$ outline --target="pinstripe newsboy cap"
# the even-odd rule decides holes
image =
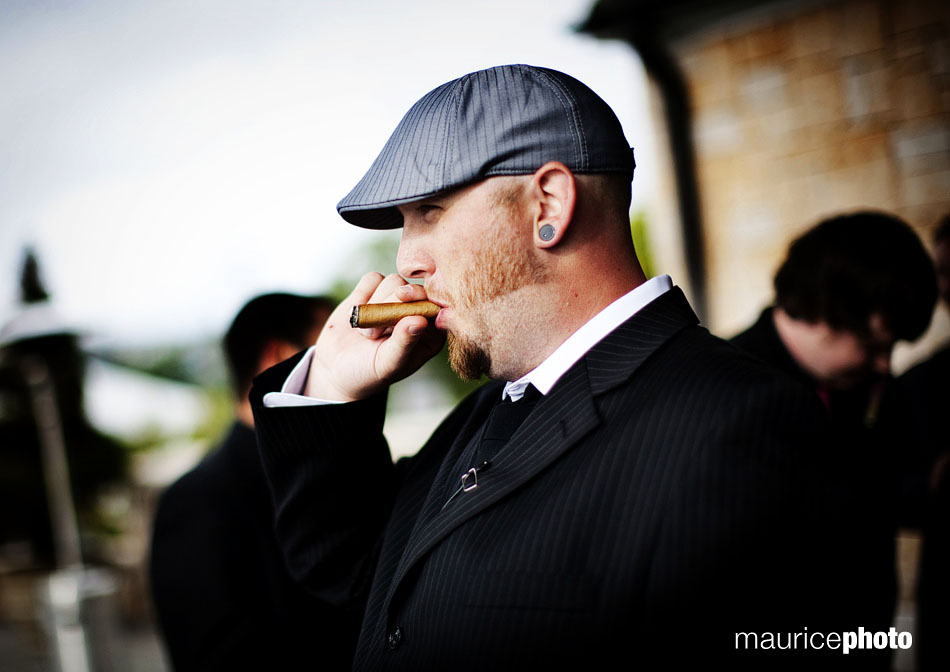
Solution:
[[[424,96],[405,115],[364,177],[336,207],[347,222],[366,228],[383,229],[402,227],[402,216],[395,207],[493,176],[532,174],[547,161],[560,161],[577,174],[617,172],[632,176],[635,162],[617,117],[607,104],[587,86],[562,72],[524,65],[507,65],[471,73],[440,86]]]

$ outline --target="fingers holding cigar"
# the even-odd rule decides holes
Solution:
[[[420,316],[430,319],[434,319],[441,309],[439,305],[426,300],[421,301],[386,303],[376,303],[357,305],[353,307],[350,320],[351,327],[362,328],[390,327],[395,325],[403,318],[409,316]]]
[[[420,284],[407,283],[405,279],[397,274],[391,274],[383,279],[371,296],[351,308],[350,323],[352,327],[360,329],[363,335],[371,339],[377,339],[391,334],[397,323],[405,317],[414,317],[412,329],[417,330],[425,328],[426,323],[416,318],[423,317],[430,322],[439,314],[440,306],[427,300],[426,289]]]
[[[392,326],[366,326],[357,321],[358,329],[347,328],[353,306],[371,306],[370,312],[381,303],[411,304],[427,299],[426,288],[420,284],[410,284],[396,273],[386,276],[373,272],[364,275],[352,292],[335,309],[317,339],[304,392],[307,396],[336,401],[351,401],[362,399],[397,381],[405,378],[441,351],[446,339],[446,333],[430,324],[430,319],[417,315],[407,315]],[[365,309],[359,312],[365,318]]]

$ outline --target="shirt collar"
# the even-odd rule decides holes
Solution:
[[[597,343],[648,304],[672,288],[672,283],[669,275],[662,275],[650,279],[619,298],[607,306],[572,334],[550,355],[537,367],[517,380],[506,384],[501,398],[511,397],[514,402],[521,398],[528,384],[532,384],[545,396],[561,376],[565,373]]]

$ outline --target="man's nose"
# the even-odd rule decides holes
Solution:
[[[397,272],[406,279],[424,279],[434,274],[435,266],[432,257],[418,244],[418,240],[411,236],[407,236],[404,230],[397,254]]]

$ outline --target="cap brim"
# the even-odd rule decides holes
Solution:
[[[396,207],[392,207],[365,209],[353,208],[345,210],[338,210],[341,217],[348,223],[362,228],[378,230],[384,230],[400,228],[403,226],[403,217]]]
[[[401,228],[403,224],[403,216],[396,207],[434,197],[465,186],[467,182],[452,187],[429,192],[367,203],[355,203],[350,200],[350,194],[338,203],[337,210],[341,217],[349,223],[362,228],[379,230]]]

